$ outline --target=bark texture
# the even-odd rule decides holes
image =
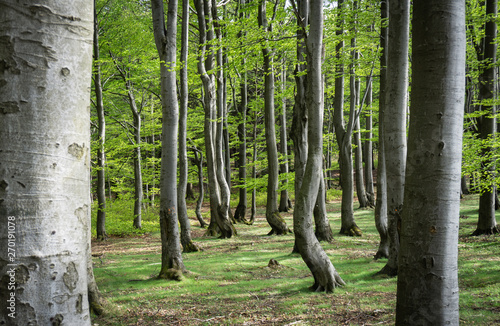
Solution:
[[[408,55],[409,33],[410,1],[389,0],[389,36],[387,69],[386,102],[383,125],[384,145],[384,154],[386,167],[387,189],[388,232],[389,242],[389,261],[379,273],[390,276],[397,276],[399,242],[398,227],[401,217],[401,211],[403,207],[403,196],[406,160],[406,124],[408,77]]]
[[[322,142],[323,106],[323,94],[321,64],[322,43],[323,35],[323,0],[314,0],[310,2],[311,16],[320,18],[311,21],[307,42],[307,60],[308,84],[306,102],[309,115],[308,142],[308,156],[304,176],[300,190],[297,195],[295,208],[293,216],[295,235],[295,244],[304,261],[311,271],[314,278],[312,290],[332,292],[335,287],[345,284],[316,238],[313,231],[313,211],[320,184],[322,169],[322,159],[323,146]]]
[[[413,29],[412,92],[405,191],[405,206],[403,212],[397,294],[396,325],[459,325],[459,293],[457,272],[461,161],[465,82],[465,2],[449,0],[414,1],[412,25]]]
[[[90,227],[90,91],[92,59],[93,21],[93,1],[33,1],[25,2],[0,0],[0,224],[0,295],[1,305],[0,324],[13,325],[51,325],[57,322],[67,325],[90,326],[88,294],[89,243],[88,238]],[[14,293],[15,315],[5,308],[13,306],[7,301]],[[15,285],[8,284],[15,278]]]
[[[161,80],[162,122],[162,154],[160,188],[160,222],[162,249],[161,266],[159,278],[173,279],[178,280],[185,270],[181,253],[178,220],[177,189],[177,137],[179,117],[179,111],[177,98],[176,77],[175,73],[176,61],[177,7],[177,0],[171,0],[168,4],[167,20],[165,26],[165,18],[162,0],[152,0],[153,29],[155,41],[161,62],[160,67]]]

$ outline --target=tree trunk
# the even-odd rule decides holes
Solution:
[[[88,299],[88,262],[89,251],[88,238],[90,227],[90,88],[92,71],[93,1],[32,1],[28,2],[2,1],[0,5],[0,110],[0,241],[2,249],[0,255],[0,297],[1,305],[0,324],[13,325],[53,325],[57,324],[91,326]]]
[[[212,71],[214,67],[214,59],[209,48],[207,52],[207,47],[206,43],[214,40],[214,34],[212,24],[212,4],[210,0],[196,0],[195,4],[198,17],[200,44],[200,50],[198,60],[198,69],[202,82],[204,90],[204,102],[205,116],[204,129],[208,178],[209,184],[211,219],[207,234],[211,235],[219,233],[221,238],[231,238],[234,232],[234,229],[229,219],[227,201],[223,202],[221,194],[221,186],[219,182],[224,179],[223,171],[217,171],[221,164],[222,153],[218,154],[216,150],[216,133],[217,129],[215,77],[213,74],[208,75],[207,71]]]
[[[166,27],[162,0],[152,0],[153,29],[155,41],[160,60],[162,115],[162,154],[160,184],[160,224],[162,248],[161,269],[158,277],[162,278],[180,280],[182,274],[185,270],[181,252],[178,222],[177,191],[177,137],[179,118],[179,113],[176,88],[176,59],[177,9],[177,0],[169,0]]]
[[[314,282],[311,290],[332,292],[335,287],[345,284],[335,269],[330,260],[314,235],[312,225],[313,211],[320,184],[322,169],[322,154],[323,150],[322,139],[323,105],[321,60],[323,31],[323,0],[311,0],[311,16],[317,18],[311,21],[307,42],[307,60],[308,82],[306,101],[309,119],[308,138],[308,155],[304,177],[300,190],[296,198],[296,203],[293,217],[295,233],[295,243],[302,258],[313,274]]]
[[[256,163],[258,158],[257,143],[258,143],[257,138],[257,137],[258,114],[256,110],[254,114],[253,137],[253,154],[252,158],[253,162],[252,169],[252,180],[254,181],[254,185],[252,191],[251,214],[250,221],[249,219],[249,224],[253,224],[254,221],[256,216],[256,190],[255,181],[257,177],[256,168]]]
[[[98,120],[98,138],[97,161],[97,183],[96,188],[98,207],[97,211],[96,230],[97,240],[105,240],[107,236],[105,225],[106,225],[106,208],[105,185],[105,148],[104,150],[106,124],[105,120],[101,77],[100,62],[99,33],[99,26],[96,9],[94,7],[94,42],[93,46],[94,52],[94,85],[96,100],[96,108]]]
[[[180,223],[181,231],[180,235],[183,252],[194,252],[199,251],[198,246],[193,243],[191,236],[191,227],[189,218],[187,213],[186,200],[186,193],[188,176],[187,153],[187,125],[188,103],[188,70],[187,63],[188,57],[189,25],[189,0],[182,0],[182,23],[181,46],[181,56],[180,85],[179,129],[178,136],[179,160],[178,164],[179,170],[179,182],[177,192],[178,218]]]
[[[413,18],[412,93],[408,142],[408,155],[403,216],[401,227],[401,240],[397,292],[396,325],[459,325],[459,292],[457,272],[461,160],[464,104],[466,39],[465,32],[465,2],[433,0],[429,1],[414,1]]]
[[[264,64],[264,81],[265,85],[264,94],[264,118],[266,145],[268,164],[268,179],[267,192],[266,219],[272,229],[268,234],[273,234],[280,235],[289,233],[290,231],[285,221],[278,212],[278,171],[279,167],[276,140],[274,102],[274,76],[272,64],[272,51],[267,44],[263,44],[262,49]],[[267,23],[266,10],[266,0],[261,0],[259,7],[259,26],[263,27],[267,32],[270,28]]]
[[[324,174],[321,168],[320,181],[316,201],[313,212],[315,224],[315,235],[318,241],[324,241],[329,242],[333,241],[333,232],[330,226],[329,220],[327,215],[326,204],[326,188]]]
[[[366,186],[366,195],[368,203],[368,206],[373,207],[375,204],[375,198],[373,176],[373,155],[372,134],[372,130],[373,126],[371,104],[372,106],[372,84],[368,78],[366,85],[367,89],[366,104],[367,109],[367,113],[365,116],[365,129],[366,127],[365,137],[366,139],[364,143],[364,159],[365,163],[364,170],[364,174]]]
[[[344,96],[344,67],[341,61],[341,53],[344,46],[343,39],[336,46],[336,54],[339,61],[336,68],[335,88],[334,111],[333,121],[335,128],[335,133],[339,148],[340,181],[340,185],[342,189],[341,218],[341,226],[340,233],[352,236],[361,236],[361,231],[355,222],[354,218],[353,201],[354,191],[352,155],[352,131],[355,114],[355,110],[351,110],[348,124],[346,126],[344,120],[344,112],[343,108]],[[338,28],[336,34],[341,36],[344,23],[343,19],[340,19]],[[344,1],[339,0],[338,5],[341,11],[343,11]]]
[[[283,158],[280,164],[280,173],[286,175],[287,175],[289,171],[288,164],[288,153],[286,119],[286,97],[284,96],[286,89],[286,68],[285,61],[283,60],[281,72],[281,90],[283,95],[282,100],[282,109],[279,116],[280,124],[280,152]],[[288,190],[286,189],[288,184],[288,179],[286,176],[282,181],[281,185],[283,188],[280,193],[279,212],[287,212],[291,208],[289,204],[290,200],[288,194]]]
[[[397,276],[399,242],[398,227],[401,217],[401,211],[403,204],[404,176],[406,161],[406,116],[408,81],[408,55],[409,33],[409,15],[410,1],[389,0],[389,33],[387,76],[386,103],[383,128],[384,138],[384,152],[387,176],[388,233],[389,239],[389,261],[379,273],[390,276]]]
[[[496,191],[493,182],[496,169],[494,159],[487,157],[496,150],[491,146],[490,138],[495,136],[496,130],[496,106],[482,103],[481,108],[484,115],[480,117],[479,129],[480,137],[484,144],[481,150],[484,157],[482,164],[480,175],[482,189],[479,202],[479,210],[477,227],[472,235],[491,234],[499,233],[500,229],[497,226],[495,215],[495,195]],[[492,15],[485,23],[484,50],[484,55],[483,60],[487,60],[488,64],[480,76],[479,96],[481,101],[494,101],[495,91],[496,48],[496,41],[497,28],[495,18],[497,14],[497,0],[486,0],[486,15]]]
[[[379,131],[378,135],[379,141],[377,176],[377,193],[375,209],[375,224],[380,237],[379,247],[373,259],[388,258],[389,254],[387,215],[387,192],[384,141],[383,129],[384,121],[384,114],[386,106],[386,91],[387,69],[388,30],[385,24],[381,29],[380,43],[382,52],[380,58],[380,83],[379,106]],[[381,1],[381,18],[384,22],[388,17],[388,1]]]

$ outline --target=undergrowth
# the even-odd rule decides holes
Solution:
[[[372,276],[385,265],[386,260],[376,261],[372,260],[378,246],[378,235],[374,225],[373,209],[358,209],[355,213],[357,225],[363,230],[363,237],[348,237],[337,234],[340,228],[340,203],[336,202],[327,205],[334,238],[331,243],[322,243],[333,264],[347,284],[330,294],[310,292],[308,288],[313,282],[311,273],[298,254],[291,254],[294,242],[293,234],[281,236],[265,236],[270,229],[264,217],[264,207],[259,207],[258,216],[254,225],[237,224],[238,236],[223,240],[205,236],[190,210],[193,239],[204,251],[182,255],[189,272],[182,282],[155,279],[160,271],[161,245],[157,227],[143,234],[124,237],[112,237],[106,241],[93,242],[94,270],[99,287],[107,301],[107,311],[103,316],[93,317],[93,325],[359,325],[394,324],[396,278],[376,278]],[[477,221],[477,197],[470,197],[462,202],[459,251],[460,320],[462,324],[494,325],[500,322],[500,275],[499,271],[500,236],[470,237]],[[288,225],[292,227],[291,212],[284,215]],[[267,266],[271,259],[275,259],[279,265]],[[207,214],[208,202],[203,212]],[[132,224],[130,214],[127,223]]]

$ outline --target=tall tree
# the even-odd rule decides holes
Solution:
[[[160,197],[160,222],[162,249],[161,268],[158,278],[177,279],[185,270],[181,252],[178,222],[177,191],[177,137],[179,118],[179,113],[176,88],[176,55],[177,45],[176,41],[177,27],[177,10],[178,4],[177,0],[169,0],[166,24],[163,4],[163,0],[151,0],[152,7],[153,29],[156,47],[159,55],[160,63],[162,115],[163,120],[162,131],[162,153],[160,185],[161,192]]]
[[[310,23],[309,33],[306,38],[307,60],[307,71],[308,77],[306,102],[309,120],[308,137],[308,149],[307,162],[301,187],[297,197],[293,216],[295,236],[295,243],[302,258],[313,274],[315,280],[311,290],[331,292],[337,286],[345,284],[316,238],[312,227],[313,211],[321,181],[323,154],[322,134],[323,130],[323,109],[322,61],[323,39],[323,0],[310,0],[310,6],[311,17],[315,17]]]
[[[225,186],[219,183],[223,176],[223,171],[217,172],[217,166],[216,162],[218,155],[216,149],[216,135],[217,129],[215,76],[213,75],[214,65],[214,60],[210,43],[214,41],[214,37],[212,13],[212,4],[211,0],[194,0],[198,18],[199,32],[199,45],[198,70],[203,86],[203,91],[204,95],[203,104],[205,112],[204,131],[207,168],[209,185],[211,218],[210,225],[208,230],[209,234],[219,232],[221,238],[231,238],[235,231],[228,216],[228,202],[222,200],[221,188]]]
[[[90,223],[90,132],[89,107],[92,59],[93,1],[36,1],[24,2],[1,0],[0,5],[0,107],[0,189],[0,241],[3,249],[0,255],[0,297],[2,304],[0,323],[20,325],[49,325],[54,324],[91,325],[87,295],[88,287],[87,275],[89,253],[88,238]],[[15,313],[7,315],[6,305],[12,297],[15,301]],[[7,286],[14,275],[16,280],[15,290]]]
[[[495,94],[496,45],[497,23],[496,24],[497,12],[497,0],[486,0],[486,19],[484,31],[482,58],[486,66],[480,76],[479,93],[480,100],[482,101],[481,108],[483,114],[479,119],[479,131],[480,137],[484,144],[481,150],[484,158],[482,164],[481,179],[485,185],[482,189],[479,202],[479,214],[477,227],[473,234],[474,235],[499,233],[500,231],[497,225],[495,215],[495,200],[496,188],[494,184],[495,164],[491,154],[494,150],[491,145],[491,137],[495,136],[497,124],[496,117],[496,106],[492,104]]]
[[[373,177],[373,144],[372,140],[373,132],[373,117],[372,119],[373,112],[371,107],[373,99],[373,91],[371,79],[367,79],[366,86],[366,91],[367,93],[365,103],[367,108],[367,112],[365,116],[365,139],[363,149],[364,153],[363,155],[365,164],[364,167],[364,177],[366,185],[366,193],[368,204],[368,206],[373,207],[375,203],[375,195]]]
[[[106,129],[105,113],[103,101],[103,92],[101,78],[101,65],[100,58],[99,35],[99,22],[94,0],[94,23],[93,46],[93,52],[94,68],[93,77],[95,93],[95,103],[98,119],[98,138],[97,161],[97,184],[96,189],[98,206],[96,224],[96,235],[99,240],[103,240],[107,238],[106,227],[106,218],[105,173],[105,148],[104,150]]]
[[[272,63],[273,61],[273,51],[265,41],[263,41],[262,50],[264,65],[264,117],[266,145],[268,164],[268,179],[267,192],[266,219],[272,229],[269,233],[279,235],[286,234],[290,231],[285,221],[279,213],[278,206],[278,168],[279,170],[275,125],[274,90],[274,75]],[[264,31],[264,33],[269,33],[272,29],[272,25],[268,23],[266,11],[266,0],[260,0],[258,11],[258,17],[259,25]],[[276,12],[277,8],[277,3],[273,11]]]
[[[380,237],[379,247],[374,257],[375,259],[384,258],[388,258],[389,252],[387,216],[387,198],[386,175],[385,157],[383,129],[384,121],[384,115],[386,104],[387,57],[388,41],[388,30],[387,26],[388,10],[388,0],[380,1],[381,11],[381,18],[382,22],[380,34],[381,55],[380,56],[380,81],[379,104],[379,126],[378,133],[379,143],[378,157],[376,193],[375,218],[375,224]]]
[[[401,230],[401,242],[397,292],[396,325],[459,325],[459,292],[457,271],[461,160],[465,79],[465,2],[448,0],[413,1],[412,80],[412,94],[408,143],[408,159]]]
[[[281,67],[281,83],[282,101],[282,105],[281,110],[279,115],[280,125],[280,153],[282,157],[280,164],[280,173],[287,176],[289,169],[288,159],[287,128],[287,111],[286,84],[286,61],[283,57]],[[288,177],[282,178],[282,190],[280,191],[279,212],[287,212],[291,208],[290,201],[287,188],[288,184]]]
[[[188,57],[189,25],[189,0],[182,0],[182,20],[181,43],[181,57],[180,86],[179,126],[178,139],[179,163],[178,161],[179,175],[179,182],[177,192],[177,200],[179,216],[178,217],[181,229],[181,242],[184,252],[195,252],[199,250],[198,246],[193,243],[191,236],[191,226],[187,212],[186,201],[186,193],[188,177],[187,152],[187,125],[188,103]]]
[[[342,37],[344,25],[344,19],[339,17],[341,17],[345,9],[344,0],[338,2],[339,13],[338,24],[336,34],[340,38],[339,42],[336,46],[336,59],[337,57],[335,84],[334,114],[333,121],[335,128],[335,133],[337,141],[339,147],[340,183],[342,190],[341,217],[341,226],[340,233],[352,236],[361,236],[361,231],[355,222],[354,216],[353,203],[354,190],[352,152],[352,133],[356,114],[356,110],[351,110],[349,114],[349,120],[345,124],[343,104],[344,106],[344,65],[342,62],[342,53],[344,46],[344,42]]]
[[[406,124],[408,77],[409,20],[410,16],[410,1],[389,0],[388,55],[387,68],[386,103],[383,121],[383,136],[387,183],[388,234],[389,238],[389,258],[387,263],[379,273],[391,276],[397,275],[399,242],[398,226],[400,222],[403,205],[404,176],[406,163]]]

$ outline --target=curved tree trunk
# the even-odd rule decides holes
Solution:
[[[210,224],[207,233],[208,235],[219,234],[221,238],[228,238],[232,237],[234,230],[228,215],[228,207],[227,202],[223,202],[221,194],[221,186],[218,181],[224,179],[223,171],[218,171],[217,167],[223,165],[221,164],[222,153],[218,154],[216,149],[217,115],[215,77],[213,74],[209,75],[206,71],[212,71],[214,67],[213,60],[213,56],[207,49],[206,43],[214,40],[214,35],[212,23],[212,4],[210,0],[196,0],[195,4],[198,17],[200,44],[200,53],[198,59],[198,69],[202,82],[204,90],[204,102],[205,116],[204,129],[207,167],[209,186],[211,218]]]
[[[265,86],[264,95],[265,104],[264,105],[264,118],[266,145],[268,162],[268,179],[267,192],[266,219],[272,229],[268,234],[273,234],[280,235],[289,233],[290,231],[285,221],[278,212],[278,171],[279,167],[276,140],[274,102],[274,76],[272,64],[272,50],[263,44],[262,50],[264,63]],[[268,25],[266,15],[266,0],[261,0],[259,7],[259,26],[262,26],[266,31],[270,28]]]
[[[408,162],[406,171],[403,215],[401,227],[401,240],[397,290],[396,325],[459,325],[458,246],[460,199],[460,186],[465,80],[466,41],[465,24],[465,2],[450,0],[414,1],[413,12],[412,92],[408,141]]]
[[[320,180],[316,201],[313,212],[315,224],[315,235],[318,241],[324,241],[331,242],[333,239],[333,232],[331,228],[327,214],[326,205],[326,187],[325,183],[324,174],[321,169]]]
[[[497,225],[495,215],[495,203],[496,187],[490,183],[494,180],[495,168],[495,163],[493,159],[483,159],[482,166],[482,170],[480,174],[482,189],[479,202],[479,211],[477,227],[472,235],[491,234],[499,233],[500,231]],[[485,24],[484,51],[484,56],[483,60],[488,60],[489,64],[480,75],[480,100],[494,100],[495,86],[496,40],[497,28],[495,18],[489,18]],[[480,138],[487,144],[492,142],[488,140],[496,134],[496,109],[495,105],[482,104],[481,109],[485,114],[480,119],[479,127],[480,131]],[[496,18],[497,12],[497,0],[486,0],[486,14]],[[482,150],[482,154],[486,157],[496,150],[490,145],[483,145]],[[490,184],[486,187],[489,182]]]
[[[204,188],[203,165],[203,153],[195,148],[194,147],[193,152],[195,157],[194,158],[195,165],[197,166],[198,170],[199,196],[196,203],[195,213],[198,220],[200,224],[200,227],[205,228],[209,226],[204,220],[201,214],[201,210],[203,202],[204,196]],[[198,156],[199,153],[199,158]]]
[[[335,133],[339,149],[340,180],[340,184],[342,191],[341,216],[341,228],[339,233],[352,236],[361,236],[361,231],[355,222],[353,205],[354,189],[353,167],[352,156],[352,125],[355,115],[355,111],[351,110],[349,118],[349,122],[346,127],[344,120],[344,112],[343,108],[344,96],[344,66],[340,61],[336,67],[335,90],[333,123],[335,127]],[[336,47],[337,58],[341,61],[341,53],[344,46],[342,39]],[[336,34],[341,36],[344,23],[343,19],[339,19],[339,25]],[[338,3],[340,10],[343,11],[344,1],[340,0]]]
[[[161,191],[160,198],[160,222],[162,249],[161,266],[159,278],[180,280],[182,274],[185,270],[181,253],[178,220],[177,191],[177,137],[179,117],[176,87],[176,52],[177,14],[177,0],[172,0],[168,2],[167,27],[165,23],[163,4],[162,0],[152,0],[152,7],[154,38],[161,62],[160,69],[161,79],[162,123],[162,154],[160,187]]]
[[[345,284],[335,269],[333,265],[313,233],[312,222],[315,200],[319,189],[322,171],[323,149],[322,142],[323,104],[321,63],[323,20],[323,0],[311,0],[311,16],[318,18],[311,21],[307,43],[308,84],[306,101],[309,115],[308,142],[308,157],[303,181],[299,192],[296,198],[296,203],[293,217],[295,233],[295,243],[302,258],[311,271],[314,278],[313,291],[321,291],[332,292],[335,287]]]
[[[0,325],[53,325],[57,324],[91,326],[88,299],[88,269],[93,267],[88,262],[89,253],[90,207],[90,87],[91,82],[93,22],[92,1],[58,1],[0,2],[0,78],[1,82],[0,101],[0,237],[0,298],[1,304]],[[13,306],[8,300],[14,300],[14,311],[7,309]],[[15,288],[8,282],[15,277]]]
[[[106,225],[106,219],[105,174],[105,151],[104,147],[105,143],[105,135],[106,125],[104,113],[103,95],[102,88],[100,64],[99,31],[99,26],[96,9],[94,7],[94,42],[93,46],[94,50],[94,85],[96,100],[96,108],[98,120],[98,138],[97,161],[97,184],[96,188],[98,207],[97,211],[96,230],[97,240],[105,240],[107,236],[105,225]]]
[[[187,69],[189,30],[189,0],[183,0],[182,5],[182,24],[181,47],[181,60],[180,83],[180,96],[179,119],[178,146],[179,160],[178,164],[179,170],[179,182],[177,191],[178,217],[180,223],[181,231],[180,235],[183,252],[194,252],[199,251],[198,246],[193,243],[191,236],[191,226],[187,212],[186,201],[186,193],[188,176],[187,153],[187,125],[188,103],[188,73]]]
[[[388,49],[386,103],[384,115],[384,152],[387,175],[387,194],[389,253],[389,258],[387,263],[379,273],[390,276],[397,276],[399,243],[398,226],[401,221],[401,211],[403,207],[403,197],[406,160],[406,118],[408,79],[408,57],[410,0],[399,1],[389,0],[389,40]]]

